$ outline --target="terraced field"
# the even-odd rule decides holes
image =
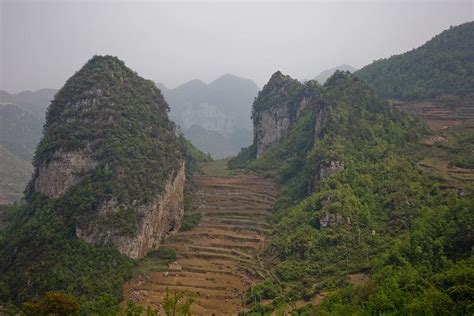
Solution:
[[[466,98],[462,100],[455,97],[446,97],[432,100],[405,102],[393,101],[393,104],[402,111],[413,114],[423,119],[432,130],[432,134],[422,141],[422,145],[419,149],[419,153],[423,153],[423,159],[418,162],[419,168],[445,185],[445,186],[458,189],[462,191],[471,186],[474,182],[474,168],[467,166],[460,165],[455,162],[461,158],[468,161],[470,157],[474,157],[474,99],[470,98]]]
[[[474,100],[461,100],[439,99],[437,100],[417,101],[407,102],[393,101],[393,103],[400,111],[411,113],[424,119],[432,130],[444,130],[453,127],[459,126],[474,127]]]
[[[253,283],[261,279],[266,274],[258,257],[265,245],[265,238],[272,228],[266,219],[277,193],[277,185],[270,179],[249,175],[240,175],[236,176],[200,176],[196,178],[197,190],[192,203],[194,211],[202,214],[199,225],[188,231],[180,232],[166,240],[162,247],[175,249],[177,253],[176,265],[164,265],[159,261],[147,258],[141,262],[133,279],[127,283],[124,289],[125,298],[130,299],[142,305],[159,308],[167,289],[171,290],[175,289],[195,293],[197,300],[193,306],[193,311],[199,315],[236,315],[243,307],[243,296],[247,288]]]

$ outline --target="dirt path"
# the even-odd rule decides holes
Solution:
[[[250,285],[261,278],[266,272],[260,268],[258,257],[264,246],[265,238],[271,227],[267,221],[267,216],[277,193],[277,187],[272,180],[257,176],[241,175],[228,177],[222,176],[200,176],[196,178],[197,192],[193,201],[195,211],[201,213],[201,220],[198,226],[188,231],[178,233],[164,242],[163,247],[177,249],[177,266],[171,268],[149,260],[144,260],[137,269],[136,275],[124,288],[124,297],[144,305],[148,305],[158,308],[167,289],[185,290],[198,294],[197,301],[192,308],[197,315],[235,315],[242,307],[244,293]]]

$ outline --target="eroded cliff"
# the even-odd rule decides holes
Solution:
[[[90,152],[86,150],[79,150],[66,152],[59,148],[53,155],[51,161],[43,161],[39,163],[36,176],[34,180],[34,188],[36,192],[42,193],[50,197],[57,197],[64,193],[71,186],[79,182],[83,175],[95,167],[98,163],[92,157]]]
[[[133,211],[138,214],[138,219],[135,232],[132,234],[121,234],[119,229],[107,225],[108,217],[112,214],[120,207],[116,200],[112,200],[101,206],[97,218],[93,221],[89,221],[76,227],[76,235],[87,242],[94,244],[107,244],[112,245],[123,254],[135,259],[144,256],[149,250],[158,248],[162,240],[169,235],[177,231],[181,225],[181,221],[183,214],[183,197],[185,177],[185,166],[183,162],[177,171],[172,173],[165,183],[164,190],[155,196],[150,203],[143,205],[136,206]]]
[[[269,81],[260,92],[253,105],[254,144],[256,148],[256,156],[259,157],[266,151],[278,143],[291,127],[305,111],[309,107],[317,108],[321,106],[319,98],[320,85],[314,81],[310,81],[304,84],[294,79],[287,75],[283,75],[279,70],[272,75]]]

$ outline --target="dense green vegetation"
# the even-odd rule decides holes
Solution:
[[[92,246],[76,238],[74,232],[74,228],[63,215],[56,212],[56,208],[62,201],[49,200],[44,197],[36,197],[29,205],[18,207],[13,223],[0,236],[0,299],[3,303],[9,301],[16,303],[37,297],[50,290],[61,290],[78,296],[81,302],[93,301],[105,293],[110,294],[116,305],[121,297],[121,287],[124,281],[131,276],[132,261],[115,250],[109,247]]]
[[[425,314],[429,315],[468,314],[474,312],[474,261],[472,257],[474,196],[472,190],[460,192],[446,188],[417,169],[415,160],[421,158],[418,148],[420,138],[430,132],[422,123],[399,112],[380,99],[359,79],[347,73],[336,72],[321,89],[318,101],[303,114],[278,144],[267,151],[257,160],[250,158],[249,149],[229,163],[276,176],[286,186],[275,205],[274,218],[276,228],[267,252],[268,267],[272,270],[272,276],[247,292],[247,299],[255,314],[265,314],[288,305],[295,310],[297,301],[305,303],[298,310],[300,315],[385,314]],[[351,281],[352,275],[361,275],[363,282]],[[327,172],[331,165],[344,166],[333,172]],[[314,304],[317,297],[326,297],[321,304]],[[271,304],[260,302],[271,299]]]
[[[451,158],[451,164],[458,167],[474,169],[474,155],[471,154],[474,152],[474,128],[470,129],[471,130],[462,131],[456,140],[458,145]]]
[[[26,204],[4,211],[10,223],[0,231],[0,302],[7,304],[16,304],[33,299],[38,299],[48,291],[61,291],[76,297],[82,315],[89,315],[101,310],[114,310],[122,297],[122,285],[131,275],[132,261],[111,247],[88,244],[76,237],[76,227],[82,223],[92,223],[117,234],[134,234],[138,215],[133,211],[137,204],[147,203],[161,190],[164,183],[177,168],[182,158],[187,162],[186,174],[189,178],[199,170],[199,163],[209,159],[183,138],[177,137],[175,127],[166,114],[169,109],[160,92],[151,81],[141,78],[117,58],[109,56],[95,56],[70,78],[57,94],[48,111],[43,138],[37,148],[34,163],[37,172],[40,165],[55,158],[56,152],[73,151],[87,152],[97,163],[96,167],[82,175],[82,179],[57,198],[50,198],[34,190],[34,177],[26,191]],[[103,203],[112,199],[120,205],[110,216],[100,217],[96,214]]]
[[[154,309],[149,306],[145,308],[131,301],[129,301],[121,307],[113,303],[110,296],[104,294],[95,302],[86,303],[87,307],[82,309],[76,298],[63,292],[51,291],[46,293],[41,300],[23,303],[21,309],[22,315],[29,316],[49,316],[53,315],[64,316],[92,315],[105,316],[156,316],[161,315],[159,310]],[[171,291],[167,291],[162,303],[164,314],[168,316],[187,316],[192,315],[191,311],[191,307],[194,302],[194,296],[187,292]]]
[[[303,89],[303,85],[297,80],[292,78],[287,75],[283,75],[279,70],[272,75],[270,79],[271,85],[265,85],[261,91],[259,91],[257,98],[260,101],[254,102],[252,112],[253,117],[261,111],[269,107],[277,105],[287,104],[291,105],[298,101],[297,98]],[[275,93],[276,90],[280,93]]]
[[[446,30],[418,48],[400,55],[393,56],[387,59],[378,60],[356,72],[355,74],[370,84],[381,97],[407,99],[421,99],[434,97],[443,94],[451,94],[462,96],[474,93],[474,22],[469,22]]]
[[[185,159],[186,167],[186,177],[191,179],[194,174],[201,172],[201,167],[202,163],[208,162],[213,159],[208,155],[206,155],[192,145],[188,140],[181,135],[180,140]]]
[[[200,214],[196,212],[193,212],[191,200],[195,190],[195,184],[193,180],[194,175],[202,172],[202,164],[213,160],[209,155],[206,155],[192,145],[188,140],[181,136],[180,138],[185,156],[186,170],[186,179],[184,191],[184,213],[181,224],[181,230],[186,231],[191,229],[199,224],[200,218]]]
[[[256,155],[256,147],[254,144],[242,149],[240,153],[236,156],[231,158],[228,162],[228,165],[230,169],[237,169],[246,167],[249,162],[255,159]]]

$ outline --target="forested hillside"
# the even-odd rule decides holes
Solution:
[[[382,97],[400,99],[423,99],[435,97],[442,94],[450,94],[463,96],[474,93],[474,22],[469,22],[444,31],[420,47],[400,55],[396,55],[386,59],[380,59],[354,73],[371,85],[378,95]]]
[[[474,299],[473,217],[474,199],[472,188],[452,189],[440,180],[420,171],[416,162],[423,158],[423,146],[419,142],[431,133],[422,122],[400,112],[378,97],[363,81],[348,73],[337,72],[322,86],[305,86],[293,87],[298,95],[293,103],[295,107],[302,109],[297,121],[292,124],[278,143],[255,160],[255,144],[230,161],[228,166],[248,169],[275,176],[284,184],[285,189],[276,203],[273,217],[276,227],[266,255],[267,267],[272,270],[272,276],[247,292],[247,300],[255,314],[289,310],[299,311],[300,315],[395,314],[463,315],[473,313]],[[254,105],[255,111],[262,107],[257,98]],[[292,91],[280,91],[286,95]]]
[[[94,56],[66,82],[49,107],[43,137],[37,148],[34,160],[35,173],[26,191],[26,203],[9,211],[11,221],[0,233],[0,302],[18,304],[28,300],[41,298],[46,291],[62,291],[77,296],[84,316],[107,308],[111,314],[122,295],[122,283],[131,276],[132,259],[145,255],[147,251],[156,248],[164,237],[179,228],[183,214],[184,161],[188,162],[188,176],[197,170],[199,161],[208,159],[178,135],[174,125],[168,118],[168,105],[152,81],[141,78],[115,56]]]

